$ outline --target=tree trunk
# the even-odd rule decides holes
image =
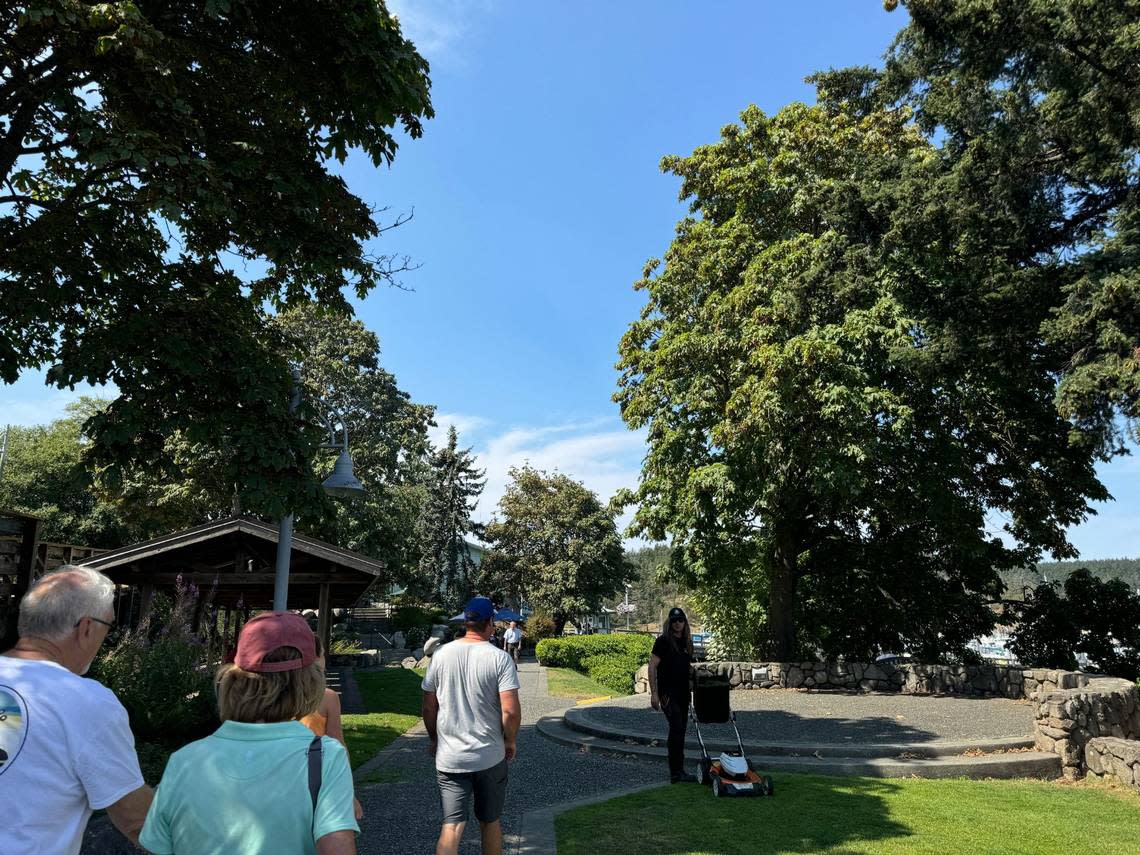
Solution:
[[[796,589],[798,578],[797,555],[793,539],[778,536],[774,557],[769,595],[768,614],[773,657],[778,661],[790,661],[798,657],[795,614],[796,600]]]
[[[554,631],[554,636],[559,637],[562,635],[567,619],[566,617],[553,617]]]

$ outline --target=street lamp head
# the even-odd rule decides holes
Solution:
[[[332,496],[342,498],[355,498],[366,492],[364,487],[354,474],[352,460],[347,450],[342,450],[336,460],[332,474],[321,484],[326,493]]]

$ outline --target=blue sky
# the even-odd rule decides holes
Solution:
[[[678,181],[657,168],[663,154],[684,154],[710,141],[751,102],[768,112],[814,95],[802,77],[824,67],[877,62],[905,17],[884,12],[878,0],[817,0],[809,4],[778,2],[507,2],[503,0],[389,0],[407,32],[431,63],[436,117],[421,140],[404,142],[392,167],[375,171],[364,158],[352,157],[343,171],[351,187],[370,202],[415,215],[410,223],[383,236],[375,250],[411,256],[421,267],[403,278],[410,291],[378,290],[357,306],[358,314],[381,337],[384,363],[416,400],[438,405],[441,434],[453,422],[488,469],[489,483],[479,515],[487,517],[502,491],[508,467],[525,462],[573,475],[607,498],[617,487],[635,485],[645,438],[626,430],[613,403],[617,341],[643,302],[631,288],[647,258],[662,255],[685,208],[677,200]],[[1127,511],[1140,500],[1140,465],[1132,457],[1103,468],[1103,479],[1118,500],[1071,534],[1084,557],[1140,555],[1140,520]],[[5,391],[7,420],[30,424],[57,416],[71,395],[41,388],[42,377],[30,376]]]

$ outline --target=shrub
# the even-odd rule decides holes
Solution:
[[[364,649],[359,640],[354,638],[331,638],[329,655],[353,655],[363,653]]]
[[[583,664],[589,677],[617,694],[628,695],[633,691],[633,680],[637,670],[643,663],[631,656],[601,655],[586,657]]]
[[[405,635],[405,644],[408,649],[415,649],[423,646],[430,635],[430,625],[424,624],[425,625],[413,626],[406,630]]]
[[[391,622],[392,631],[404,631],[406,635],[411,629],[428,626],[430,632],[430,625],[437,621],[438,615],[435,611],[430,611],[421,607],[412,605],[404,605],[394,610]]]
[[[620,694],[628,694],[632,691],[634,675],[638,669],[649,661],[654,639],[647,635],[625,635],[611,634],[543,639],[536,648],[536,655],[542,665],[550,667],[565,667],[587,674],[597,682]]]
[[[529,618],[525,626],[526,638],[536,643],[546,639],[554,637],[555,629],[555,625],[553,619],[548,615],[542,612],[534,612]]]
[[[147,619],[137,628],[124,633],[119,643],[104,652],[93,665],[93,675],[114,692],[129,714],[132,731],[136,740],[179,745],[212,732],[218,725],[211,674],[206,666],[207,648],[189,629],[189,620],[196,598],[195,594],[181,591],[171,607],[160,601]]]

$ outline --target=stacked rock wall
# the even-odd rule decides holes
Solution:
[[[1126,680],[1053,669],[1026,669],[995,666],[945,666],[908,663],[795,662],[701,662],[692,667],[697,679],[714,676],[727,680],[733,689],[779,689],[895,692],[914,695],[941,694],[1032,700],[1035,704],[1035,741],[1037,750],[1059,755],[1065,777],[1076,778],[1086,773],[1114,777],[1131,786],[1140,786],[1140,701],[1136,685]],[[635,692],[648,692],[647,665],[635,676]]]
[[[766,689],[770,688],[894,692],[919,695],[940,694],[1021,699],[1043,688],[1075,687],[1083,676],[1067,672],[1032,670],[994,666],[948,666],[913,663],[860,663],[839,661],[815,662],[697,662],[693,668],[698,677],[715,676],[726,679],[734,689]],[[636,674],[635,692],[648,692],[647,667]]]
[[[1140,788],[1140,741],[1113,737],[1093,737],[1087,743],[1085,749],[1085,767],[1087,772],[1095,777],[1110,778],[1128,786]]]
[[[1042,690],[1035,697],[1037,704],[1035,716],[1036,746],[1038,750],[1056,753],[1061,757],[1064,775],[1068,778],[1080,777],[1086,770],[1098,774],[1103,774],[1105,752],[1116,756],[1117,742],[1128,740],[1136,752],[1140,751],[1140,726],[1140,707],[1135,684],[1123,679],[1095,677],[1078,688]],[[1107,767],[1113,771],[1119,767],[1116,760]],[[1094,741],[1105,738],[1113,739],[1110,743]],[[1129,785],[1135,781],[1129,771]],[[1093,769],[1099,763],[1101,772]]]

